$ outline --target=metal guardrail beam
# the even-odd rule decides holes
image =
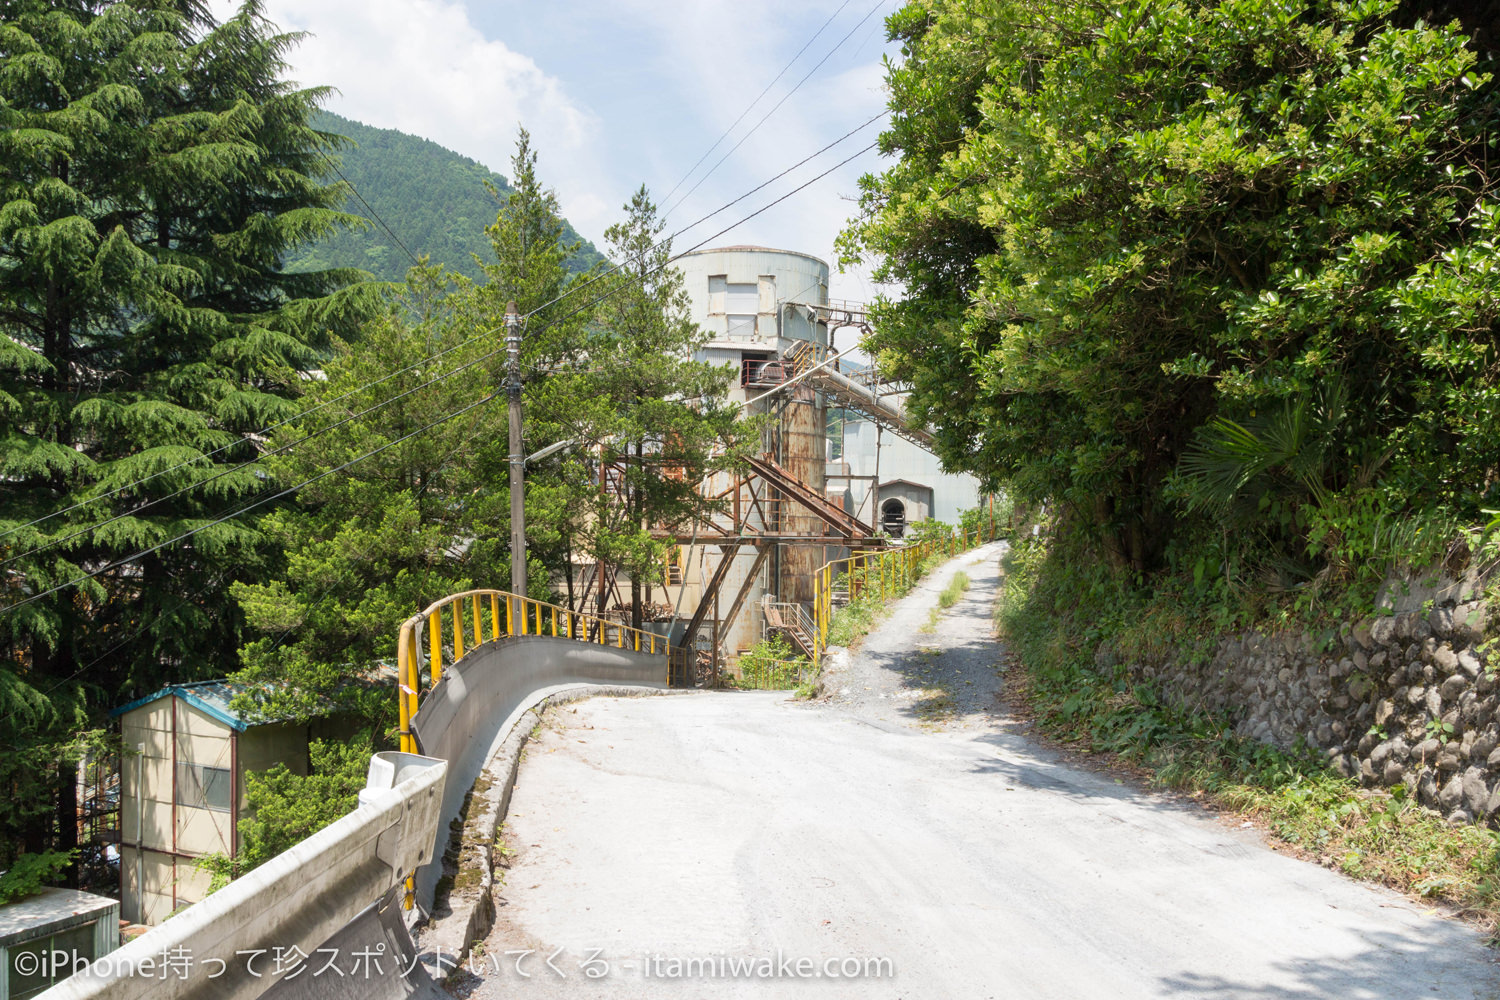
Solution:
[[[309,959],[357,916],[393,892],[407,872],[431,860],[439,833],[439,812],[448,765],[444,760],[396,752],[374,754],[359,806],[349,814],[43,993],[45,1000],[245,1000],[261,996],[294,969],[289,959],[278,969],[272,955],[292,955],[295,948]],[[370,996],[382,995],[373,982]]]

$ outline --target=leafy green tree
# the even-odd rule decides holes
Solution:
[[[474,290],[487,326],[500,328],[510,302],[525,317],[519,353],[523,371],[523,445],[528,454],[565,439],[579,440],[569,397],[579,384],[565,377],[569,370],[586,366],[587,331],[598,297],[608,288],[600,283],[602,264],[576,275],[571,268],[585,249],[562,217],[555,193],[543,185],[537,173],[537,155],[528,132],[520,127],[512,163],[514,185],[494,223],[486,229],[493,254],[483,267],[486,283]],[[598,490],[574,450],[549,463],[529,466],[526,471],[526,528],[529,562],[527,582],[533,597],[551,598],[549,579],[561,569],[571,607],[573,556],[582,528],[581,512]],[[503,522],[508,532],[508,471],[494,480],[507,507]],[[500,354],[491,368],[497,386],[509,378]]]
[[[239,616],[219,595],[233,581],[262,567],[264,538],[246,517],[214,518],[262,494],[261,479],[232,465],[256,454],[252,432],[287,416],[328,334],[353,325],[369,305],[352,272],[282,273],[281,262],[297,247],[356,220],[335,211],[345,192],[325,182],[321,138],[307,124],[322,91],[296,89],[281,80],[295,36],[275,32],[251,1],[222,26],[210,22],[197,2],[0,1],[0,497],[0,558],[5,563],[0,621],[0,728],[8,751],[0,765],[0,866],[16,847],[71,849],[75,831],[73,766],[105,709],[162,684],[223,672],[238,644]],[[193,540],[129,558],[186,531]]]
[[[309,769],[306,775],[298,775],[281,762],[262,772],[246,772],[246,804],[249,815],[239,826],[240,848],[234,859],[219,853],[200,859],[199,866],[213,873],[212,889],[216,889],[277,856],[357,808],[359,792],[364,788],[374,745],[367,731],[350,740],[313,739],[309,744]]]
[[[489,232],[494,257],[482,266],[488,281],[480,285],[436,267],[412,268],[405,289],[354,343],[340,343],[307,397],[315,412],[280,432],[286,451],[265,463],[289,486],[360,460],[301,489],[295,503],[267,517],[262,526],[286,554],[284,570],[266,582],[242,582],[232,591],[260,637],[244,646],[239,680],[253,686],[243,705],[277,716],[312,717],[337,708],[386,728],[396,708],[392,692],[357,683],[370,664],[391,657],[400,622],[447,594],[473,587],[504,587],[509,571],[508,429],[503,395],[491,399],[506,379],[504,314],[510,301],[530,317],[522,341],[527,409],[546,394],[552,371],[576,353],[589,312],[561,299],[569,279],[566,263],[577,248],[565,242],[555,196],[541,185],[528,133],[522,129],[513,163],[515,183]],[[550,598],[549,579],[566,555],[573,505],[588,480],[565,465],[530,470],[527,489],[528,535],[541,543],[530,549],[532,596]],[[526,423],[528,450],[552,443],[560,423],[532,417]]]
[[[447,593],[481,584],[496,553],[492,520],[500,506],[487,488],[503,458],[503,410],[495,404],[476,405],[493,391],[483,357],[494,343],[473,337],[475,319],[467,280],[434,269],[414,268],[405,294],[392,300],[382,316],[366,324],[357,343],[339,342],[307,395],[309,416],[283,427],[273,439],[276,453],[262,462],[281,484],[303,483],[294,502],[264,517],[260,527],[284,554],[284,564],[261,581],[239,581],[231,588],[251,627],[262,635],[241,649],[242,668],[235,679],[252,687],[241,705],[279,717],[312,718],[338,709],[383,725],[393,721],[395,701],[390,691],[357,683],[373,662],[391,657],[399,623]]]
[[[1199,479],[1179,467],[1214,417],[1248,426],[1270,410],[1306,411],[1330,382],[1347,391],[1336,432],[1297,439],[1320,449],[1315,461],[1289,458],[1282,466],[1319,473],[1317,489],[1291,474],[1293,506],[1315,506],[1353,491],[1379,489],[1386,510],[1476,510],[1491,500],[1500,453],[1495,396],[1496,219],[1483,158],[1494,117],[1493,91],[1457,28],[1393,24],[1397,5],[1379,0],[1227,0],[1122,8],[1038,0],[917,0],[889,20],[904,57],[888,69],[894,117],[882,145],[898,162],[865,182],[861,216],[843,239],[845,256],[873,259],[879,278],[904,284],[906,299],[879,305],[873,347],[885,368],[914,382],[914,411],[934,421],[945,461],[1007,485],[1021,502],[1053,501],[1119,565],[1140,571],[1158,567]],[[1308,543],[1306,511],[1275,527],[1292,544]],[[1359,472],[1382,466],[1378,483]]]
[[[738,409],[725,403],[732,370],[692,359],[708,336],[691,316],[681,271],[671,265],[671,243],[644,186],[625,205],[626,217],[606,231],[608,254],[622,263],[606,280],[608,297],[601,299],[587,351],[590,372],[556,387],[576,402],[578,423],[587,427],[586,438],[597,447],[600,464],[606,471],[606,488],[596,492],[594,512],[588,527],[587,547],[593,557],[630,574],[632,595],[632,625],[640,625],[643,589],[661,583],[666,543],[652,538],[652,528],[677,528],[687,523],[705,504],[697,489],[705,475],[733,464],[748,445]]]

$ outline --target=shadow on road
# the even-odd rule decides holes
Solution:
[[[1500,988],[1493,983],[1477,983],[1457,968],[1443,977],[1443,953],[1469,945],[1472,936],[1457,925],[1430,920],[1421,930],[1402,935],[1373,931],[1363,935],[1369,946],[1356,954],[1333,960],[1272,961],[1269,965],[1283,982],[1271,984],[1193,972],[1161,975],[1159,981],[1162,997],[1227,998],[1243,1000],[1405,1000],[1426,997],[1448,1000],[1492,1000],[1500,996]]]

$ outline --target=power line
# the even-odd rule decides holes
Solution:
[[[748,114],[764,97],[833,21],[853,0],[845,0],[814,33],[757,96],[746,106],[735,120],[714,142],[662,199],[663,203],[671,200],[672,196],[687,180],[707,158],[733,131]]]
[[[61,590],[132,562],[177,542],[184,541],[210,528],[328,477],[473,409],[497,396],[494,392],[477,401],[373,450],[275,493],[252,502],[231,513],[222,515],[178,535],[1,608],[0,613],[16,610]],[[871,143],[828,169],[688,249],[670,257],[655,268],[652,273],[664,269],[677,260],[781,203],[876,147],[877,143]],[[544,329],[570,318],[617,292],[621,286],[615,286],[605,290],[601,295],[577,308],[566,316],[549,322]],[[498,349],[438,378],[444,378],[498,353]]]
[[[674,210],[684,202],[736,151],[792,96],[819,70],[880,7],[884,6],[887,0],[877,0],[877,2],[855,26],[829,50],[819,62],[800,80],[743,136],[671,207],[665,210],[663,219],[669,217]]]
[[[798,169],[811,160],[838,145],[888,114],[889,110],[883,110],[818,150],[736,198],[653,244],[636,257],[615,265],[598,275],[570,286],[565,292],[526,314],[530,316],[559,302],[589,286],[605,279],[622,269],[633,260],[639,260],[652,251],[664,245],[669,245],[673,240]],[[674,259],[701,247],[707,242],[747,221],[752,215],[678,255]],[[809,185],[805,184],[789,193],[795,193]],[[826,176],[826,172],[815,177],[813,182]],[[861,152],[874,148],[874,143]]]
[[[370,451],[273,494],[260,498],[231,513],[222,515],[192,529],[118,560],[1,608],[0,612],[13,611],[79,583],[114,569],[119,568],[175,543],[187,540],[208,529],[333,475],[466,413],[497,397],[498,393],[490,393],[482,398]]]
[[[319,148],[318,153],[346,185],[379,225],[384,229],[391,238],[406,254],[411,260],[414,266],[420,266],[420,261],[385,222],[353,184],[343,175],[336,162]]]
[[[241,437],[216,449],[157,471],[104,493],[88,498],[0,532],[0,539],[66,514],[137,488],[160,477],[204,461],[244,443],[247,438]],[[374,387],[440,358],[498,330],[496,325],[438,353],[336,396],[253,432],[253,436],[265,437],[287,424],[300,420],[353,395]],[[889,112],[883,111],[764,182],[656,243],[645,252],[657,248],[739,203],[851,137]],[[570,286],[564,293],[528,312],[527,318],[557,303],[620,270],[625,264],[616,264],[601,274]],[[61,539],[53,539],[5,562],[1,565],[75,537],[78,532]],[[264,456],[259,456],[228,471],[247,468]],[[81,530],[86,532],[118,519],[117,517]],[[138,512],[148,505],[144,505],[131,512]],[[196,488],[210,479],[188,488]]]
[[[504,348],[499,348],[357,412],[349,414],[335,422],[239,464],[222,470],[165,496],[151,499],[135,507],[57,538],[53,538],[24,552],[0,560],[0,567],[92,532],[123,519],[134,516],[158,504],[171,500],[238,472],[242,472],[266,458],[286,453],[295,447],[427,387],[470,368],[493,356]],[[339,398],[344,398],[362,389],[355,389]]]
[[[217,449],[159,471],[101,495],[83,500],[20,525],[0,532],[0,540],[17,532],[136,487],[161,476],[214,456],[245,442],[243,437]],[[420,266],[420,261],[405,245],[350,181],[343,175],[336,162],[321,149],[316,149],[317,153],[340,178],[375,220],[403,250],[416,266]],[[338,400],[334,399],[259,430],[256,434],[263,436],[291,421],[299,419]],[[354,390],[350,394],[379,384],[416,366],[410,366]]]

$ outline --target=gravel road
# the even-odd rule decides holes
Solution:
[[[999,648],[993,637],[992,611],[1000,574],[1000,560],[1006,543],[997,541],[951,560],[920,581],[906,597],[892,605],[887,616],[853,654],[835,654],[824,673],[826,702],[852,714],[893,724],[965,729],[990,726],[1001,711],[996,699],[1001,685]],[[953,607],[942,613],[938,627],[931,625],[931,613],[937,608],[939,595],[960,571],[970,579],[970,587]]]
[[[455,993],[478,998],[905,998],[909,1000],[1222,998],[1243,999],[1500,998],[1500,972],[1472,928],[1266,848],[1252,830],[1232,829],[1202,811],[1069,766],[1006,728],[994,699],[999,651],[988,631],[999,547],[958,557],[903,602],[844,668],[830,676],[830,697],[808,704],[777,693],[702,693],[638,699],[597,699],[563,709],[528,749],[504,835],[512,854],[495,929],[483,946],[479,974],[454,980]],[[968,572],[974,585],[931,634],[919,631],[948,572]],[[731,965],[747,958],[750,974],[731,975]]]

